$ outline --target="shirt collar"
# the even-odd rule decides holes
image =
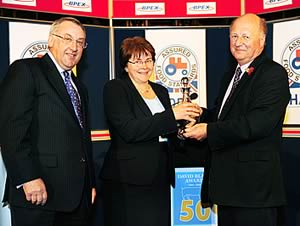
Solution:
[[[56,67],[60,74],[63,74],[64,71],[67,71],[65,70],[58,64],[53,55],[49,50],[48,53],[51,59],[54,63]],[[69,74],[71,73],[69,72],[71,71],[67,70]]]
[[[249,66],[252,62],[252,61],[248,63],[241,66],[239,64],[236,66],[241,68],[242,74],[244,74],[244,73]]]

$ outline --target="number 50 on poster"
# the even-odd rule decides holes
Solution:
[[[171,216],[172,226],[217,226],[217,207],[213,205],[213,208],[203,208],[201,205],[201,187],[203,178],[204,170],[203,168],[177,168],[175,173],[176,179],[176,185],[175,189],[171,188]]]

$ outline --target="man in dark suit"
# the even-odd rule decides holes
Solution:
[[[199,140],[207,139],[209,150],[209,156],[208,163],[205,169],[206,177],[202,189],[207,192],[209,201],[218,205],[218,226],[273,226],[278,225],[278,207],[285,205],[286,201],[281,170],[279,153],[281,148],[282,128],[286,107],[290,98],[287,73],[283,67],[270,59],[263,53],[266,36],[266,24],[264,20],[253,14],[246,14],[234,20],[230,28],[230,49],[238,65],[226,74],[221,85],[215,109],[205,111],[201,117],[207,123],[200,123],[191,128],[185,129],[185,136]],[[207,200],[207,196],[202,198]]]
[[[85,29],[79,21],[70,17],[64,17],[54,22],[50,29],[48,43],[49,53],[40,58],[17,60],[10,66],[6,76],[1,84],[0,93],[0,143],[8,177],[7,186],[5,197],[10,205],[13,226],[40,226],[73,225],[87,226],[92,203],[96,194],[88,115],[87,111],[88,107],[87,92],[84,86],[73,74],[71,70],[79,61],[87,45]]]

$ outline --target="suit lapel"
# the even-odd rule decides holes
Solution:
[[[224,105],[221,112],[219,119],[220,120],[224,119],[227,113],[228,113],[236,99],[243,90],[247,85],[250,80],[255,76],[255,72],[261,63],[266,59],[266,55],[264,54],[262,54],[258,57],[250,64],[248,68],[253,67],[254,69],[250,76],[247,72],[244,72],[244,73],[235,90],[231,97]],[[226,90],[234,73],[234,69],[232,72],[232,74],[230,80],[228,81],[227,82],[228,85],[225,87],[223,87],[223,94],[222,96],[224,97]],[[219,107],[219,110],[220,108],[221,104]],[[221,102],[220,104],[222,103],[222,99]]]
[[[70,97],[67,91],[64,83],[62,78],[61,78],[60,74],[55,65],[47,53],[42,59],[43,59],[43,66],[44,74],[53,88],[57,93],[66,107],[67,109],[79,125],[79,123],[74,110]]]
[[[227,89],[229,85],[232,78],[232,74],[235,72],[233,71],[234,72],[229,72],[225,74],[224,79],[221,80],[220,89],[220,90],[217,101],[217,105],[216,109],[217,107],[216,113],[217,111],[216,119],[217,117],[217,116],[220,111],[223,99],[225,95]]]
[[[232,95],[228,101],[226,101],[223,107],[219,118],[220,120],[224,119],[224,118],[228,112],[231,108],[236,99],[241,91],[242,91],[244,86],[246,85],[249,80],[249,77],[246,72],[242,75],[242,77]]]
[[[156,89],[158,88],[150,82],[150,84],[152,88],[156,94],[160,101],[166,110],[167,109],[170,107],[170,100],[171,99],[167,98],[166,97],[161,91],[160,93],[160,89]]]

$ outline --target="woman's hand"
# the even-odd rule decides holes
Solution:
[[[173,111],[176,120],[185,120],[190,121],[193,125],[196,121],[196,118],[200,116],[202,113],[202,109],[197,105],[198,104],[185,102],[172,107]]]

